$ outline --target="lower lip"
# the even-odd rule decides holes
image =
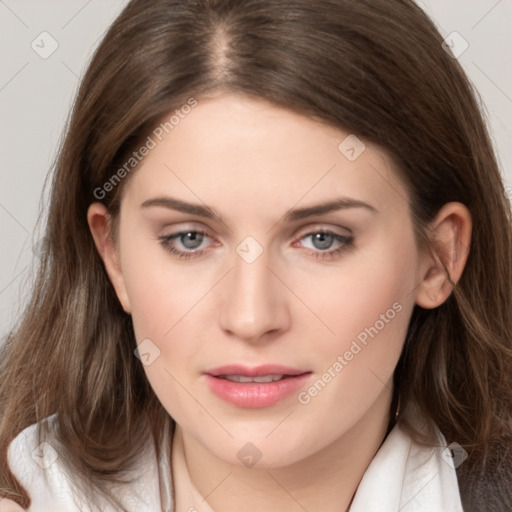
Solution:
[[[210,375],[206,375],[207,382],[209,387],[212,392],[222,399],[238,407],[251,408],[259,408],[268,407],[273,405],[284,399],[304,386],[305,382],[312,373],[306,373],[298,376],[285,378],[278,381],[267,383],[239,383],[216,377]]]

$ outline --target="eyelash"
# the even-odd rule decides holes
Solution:
[[[307,251],[317,259],[326,260],[332,260],[341,255],[353,247],[354,236],[344,236],[334,232],[326,230],[318,230],[304,234],[299,240],[318,234],[322,234],[331,236],[342,245],[336,249],[324,250],[311,250]],[[161,245],[168,251],[180,259],[188,259],[201,256],[206,251],[203,249],[188,251],[180,251],[170,244],[174,239],[178,239],[182,236],[191,233],[199,234],[205,237],[212,238],[204,231],[199,229],[176,232],[172,234],[158,237]]]

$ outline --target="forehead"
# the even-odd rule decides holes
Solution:
[[[393,169],[392,161],[383,150],[345,130],[335,128],[292,111],[265,102],[237,95],[225,95],[218,97],[199,100],[194,108],[169,122],[172,112],[162,118],[161,125],[149,135],[155,143],[133,175],[126,194],[140,203],[150,197],[167,194],[181,197],[185,200],[215,202],[226,208],[248,206],[258,202],[261,208],[288,208],[299,201],[303,207],[320,199],[344,196],[372,203],[378,209],[408,209],[407,192]]]

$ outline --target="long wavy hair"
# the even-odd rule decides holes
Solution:
[[[81,84],[52,176],[45,238],[34,289],[25,312],[0,349],[0,494],[28,508],[31,499],[7,467],[7,450],[11,441],[24,428],[57,412],[53,433],[63,448],[60,458],[89,491],[117,503],[108,486],[123,479],[124,471],[134,464],[150,429],[155,444],[161,440],[168,416],[152,390],[134,353],[136,344],[130,316],[123,312],[94,245],[86,220],[87,207],[98,198],[97,189],[109,180],[165,113],[214,92],[235,92],[261,99],[351,132],[382,147],[396,160],[396,172],[407,187],[417,240],[432,244],[426,227],[445,203],[456,200],[466,205],[473,218],[472,238],[465,271],[447,301],[435,309],[414,308],[404,348],[395,373],[394,403],[400,400],[401,411],[412,403],[431,425],[437,425],[448,441],[457,441],[470,455],[457,471],[465,510],[511,510],[512,324],[511,214],[478,97],[456,59],[442,47],[443,39],[425,13],[411,0],[131,0],[112,25],[94,55]],[[116,220],[125,178],[101,199]],[[403,417],[399,419],[421,443],[423,435]]]

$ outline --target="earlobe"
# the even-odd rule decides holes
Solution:
[[[432,309],[442,304],[451,294],[453,287],[460,279],[467,261],[471,239],[472,223],[471,215],[467,207],[461,203],[451,202],[443,206],[430,226],[431,242],[430,252],[424,254],[421,275],[422,280],[416,290],[416,303],[426,309]]]
[[[110,220],[111,220],[109,213],[104,205],[98,202],[90,205],[88,209],[87,217],[89,228],[100,256],[105,266],[106,271],[113,286],[120,302],[125,312],[130,313],[130,307],[124,279],[119,260],[119,255],[114,242],[111,236]]]

